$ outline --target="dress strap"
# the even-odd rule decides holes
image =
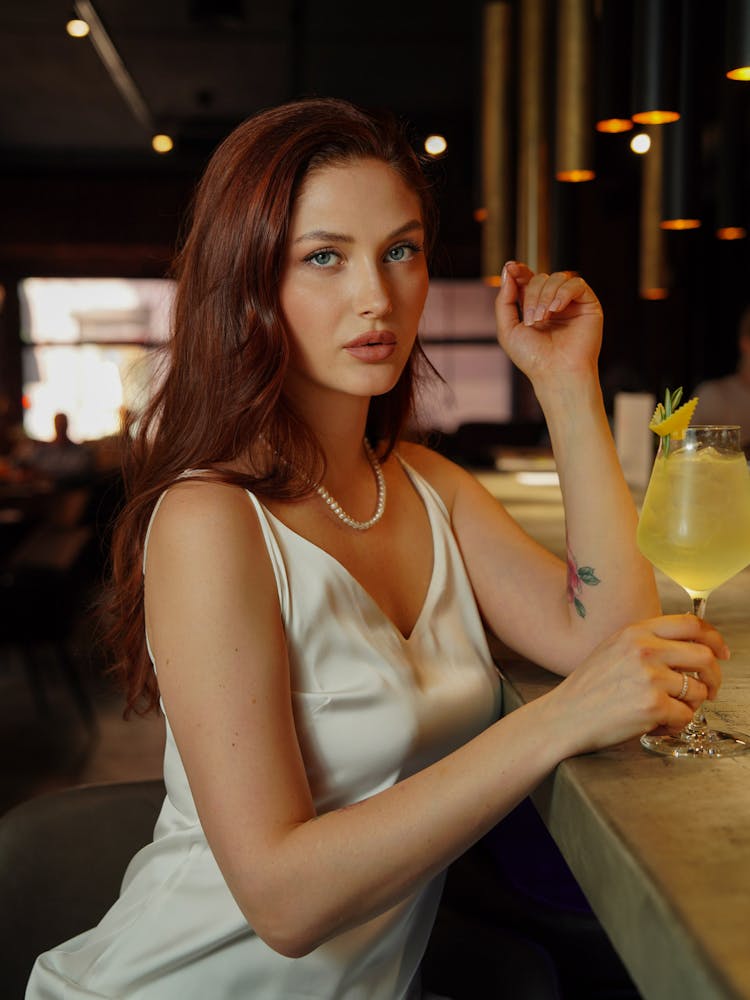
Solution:
[[[394,452],[395,456],[411,481],[419,493],[424,497],[426,496],[434,502],[445,519],[450,523],[450,514],[442,498],[435,488],[403,458],[398,452]]]

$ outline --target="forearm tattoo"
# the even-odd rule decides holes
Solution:
[[[584,586],[597,586],[602,581],[596,576],[593,566],[579,566],[576,559],[571,550],[569,542],[567,542],[567,599],[569,604],[573,604],[578,615],[582,619],[586,617],[586,608],[580,597]]]

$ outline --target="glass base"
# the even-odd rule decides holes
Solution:
[[[693,733],[687,730],[675,735],[658,735],[646,734],[641,737],[640,742],[648,750],[659,754],[677,757],[694,757],[715,758],[736,756],[750,750],[750,736],[744,734],[713,730],[707,728]]]

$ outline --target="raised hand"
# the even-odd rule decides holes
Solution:
[[[569,373],[595,374],[602,334],[602,309],[597,297],[581,277],[571,272],[533,273],[527,265],[512,261],[504,266],[502,284],[495,306],[499,342],[513,362],[532,380]]]

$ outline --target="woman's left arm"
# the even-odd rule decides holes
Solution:
[[[601,641],[625,625],[661,613],[652,570],[635,545],[637,514],[629,489],[624,481],[604,408],[597,370],[603,315],[596,296],[582,278],[566,272],[534,275],[527,266],[513,262],[507,264],[496,306],[499,342],[511,359],[529,378],[543,411],[551,439],[564,502],[568,555],[567,568],[526,537],[477,487],[463,478],[453,497],[453,523],[482,612],[492,628],[515,649],[558,672],[567,674]]]

